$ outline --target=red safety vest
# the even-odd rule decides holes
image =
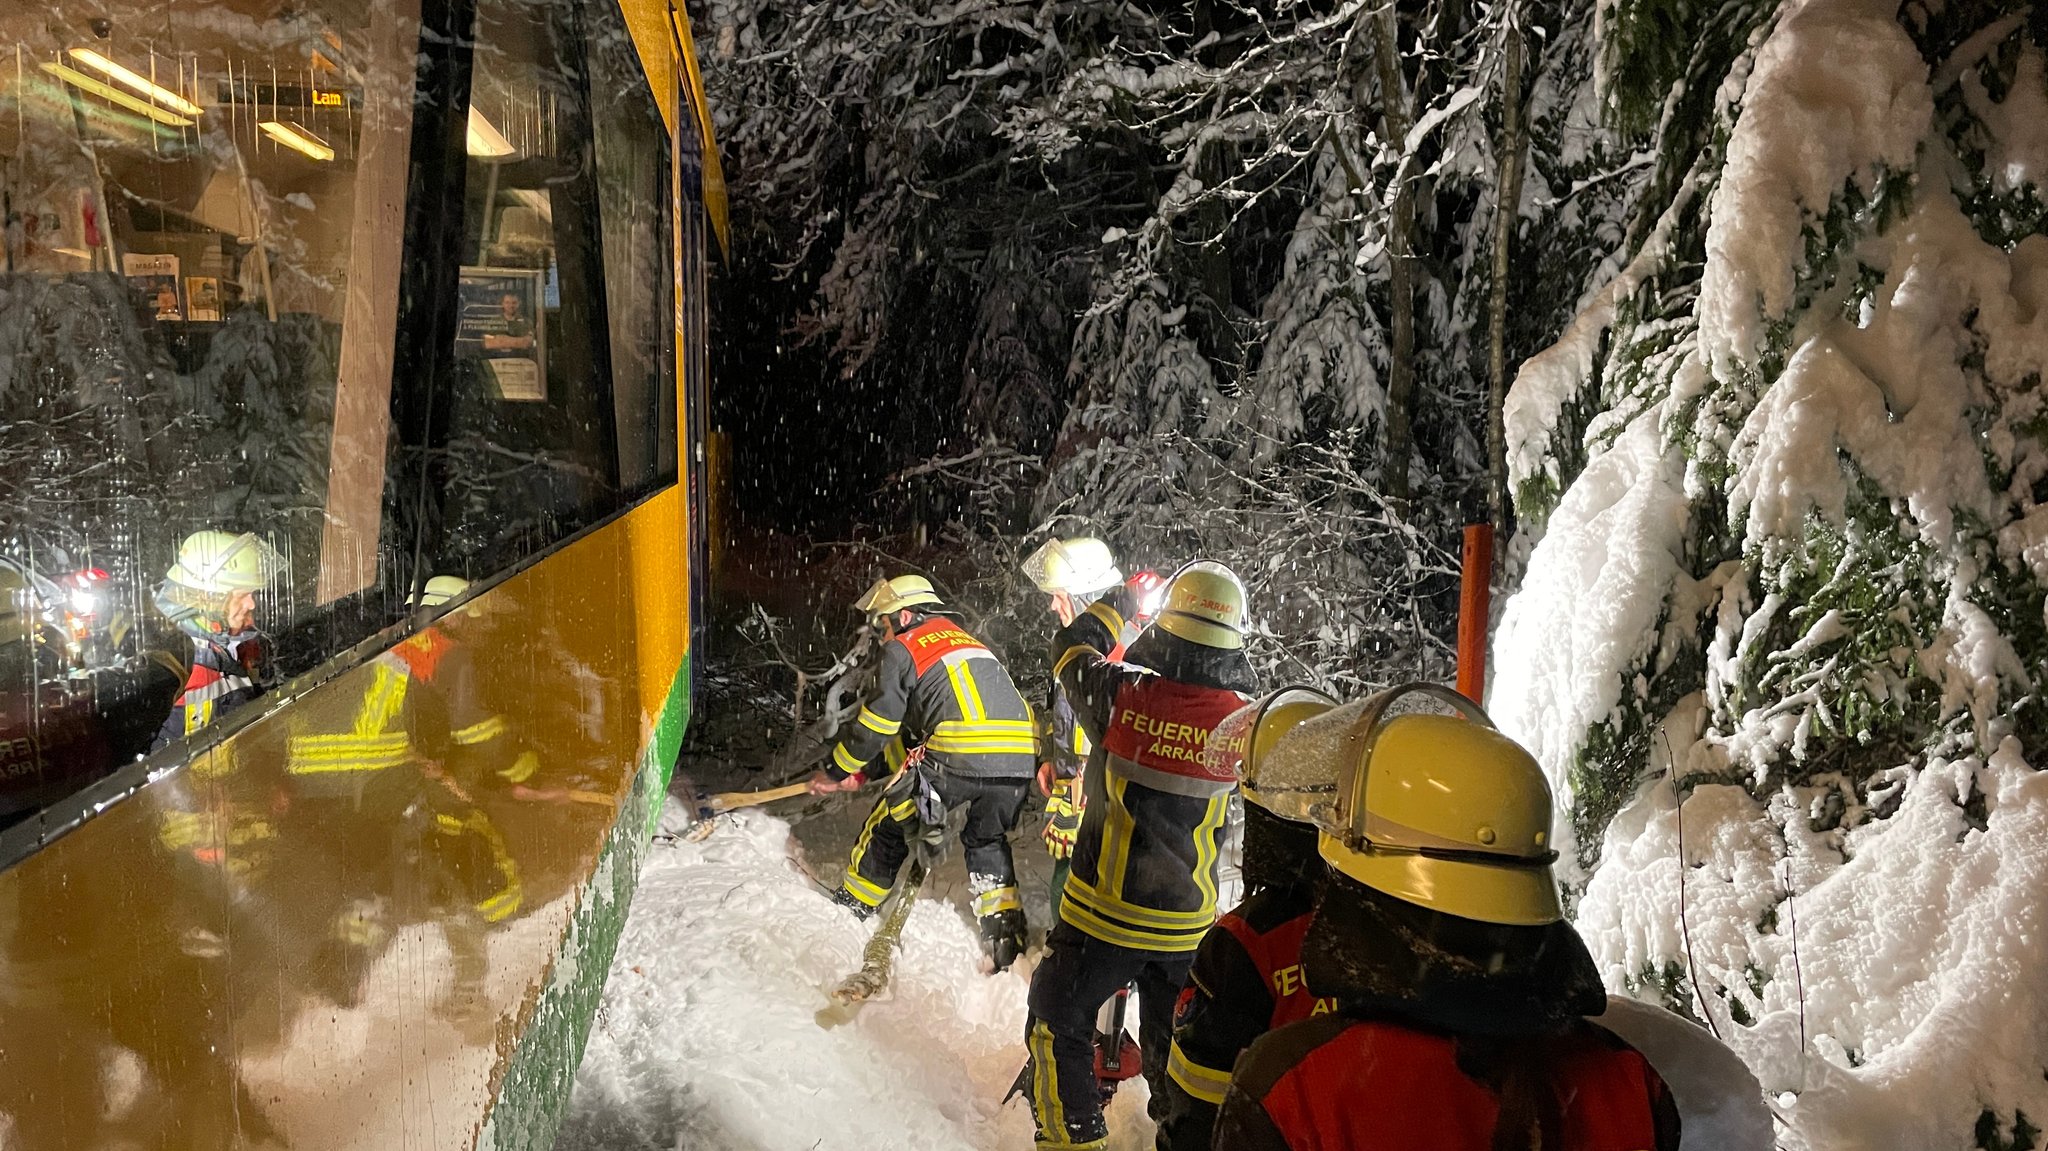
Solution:
[[[895,641],[903,646],[911,657],[916,674],[921,677],[949,655],[956,653],[969,656],[994,657],[984,644],[951,619],[944,617],[935,617],[895,637]]]
[[[1318,998],[1309,992],[1302,974],[1301,947],[1313,919],[1313,911],[1305,911],[1264,932],[1259,931],[1235,911],[1219,917],[1218,926],[1226,930],[1237,940],[1261,975],[1272,996],[1273,1006],[1269,1030],[1335,1011],[1338,1001],[1333,998]]]
[[[1264,1096],[1262,1105],[1292,1151],[1489,1151],[1500,1103],[1494,1091],[1459,1070],[1454,1039],[1382,1021],[1357,1022],[1305,1054]],[[1575,1151],[1645,1151],[1657,1145],[1651,1098],[1663,1088],[1643,1056],[1589,1025],[1554,1040],[1544,1062],[1564,1120],[1560,1146]]]

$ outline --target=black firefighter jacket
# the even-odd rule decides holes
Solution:
[[[833,750],[828,775],[836,779],[864,771],[896,740],[904,750],[924,749],[926,764],[945,773],[974,778],[1029,778],[1036,772],[1036,743],[1032,711],[995,655],[955,619],[931,614],[884,643],[877,695],[862,708],[854,725]]]
[[[1246,701],[1253,684],[1242,654],[1193,645],[1154,627],[1131,646],[1129,663],[1109,660],[1131,600],[1119,587],[1055,635],[1055,674],[1092,746],[1084,771],[1085,813],[1059,911],[1060,919],[1093,938],[1139,951],[1177,953],[1193,951],[1217,915],[1217,870],[1229,797],[1235,786],[1235,765],[1207,749],[1208,732]]]

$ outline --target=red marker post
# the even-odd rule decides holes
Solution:
[[[1457,690],[1475,703],[1483,703],[1494,533],[1490,523],[1472,523],[1464,527],[1461,563],[1461,582],[1457,656]]]

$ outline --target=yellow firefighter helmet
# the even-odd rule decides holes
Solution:
[[[1313,764],[1284,752],[1284,739],[1301,724],[1325,715],[1337,707],[1337,701],[1307,685],[1273,691],[1228,715],[1210,731],[1206,745],[1213,766],[1234,770],[1247,802],[1285,818],[1309,822],[1311,802],[1331,807],[1336,804],[1340,757],[1326,756]],[[1302,768],[1320,781],[1305,786],[1305,774]]]
[[[906,607],[937,604],[942,602],[925,576],[903,575],[888,579],[878,580],[854,605],[856,610],[867,616],[888,616]]]
[[[1296,823],[1314,823],[1316,810],[1333,811],[1337,802],[1337,786],[1343,777],[1343,755],[1322,752],[1334,740],[1340,745],[1348,724],[1326,719],[1339,711],[1336,700],[1308,686],[1294,686],[1273,692],[1259,702],[1239,779],[1246,801]]]
[[[423,589],[415,598],[414,607],[435,607],[443,605],[467,591],[471,582],[463,577],[451,575],[437,575],[430,578]]]
[[[1049,539],[1032,553],[1022,564],[1022,570],[1040,591],[1049,595],[1061,594],[1080,595],[1106,590],[1123,581],[1123,576],[1108,545],[1095,537],[1061,538]]]
[[[237,534],[214,530],[203,530],[187,536],[180,546],[175,562],[166,574],[167,582],[198,592],[216,594],[259,590],[267,586],[277,571],[279,560],[275,551],[252,532]]]
[[[1214,648],[1235,649],[1242,647],[1246,612],[1246,595],[1241,581],[1228,567],[1210,560],[1197,560],[1184,565],[1170,580],[1156,624],[1169,633],[1190,642]]]
[[[1546,776],[1528,751],[1496,731],[1481,709],[1451,690],[1432,684],[1405,684],[1340,710],[1349,724],[1335,806],[1321,817],[1321,854],[1339,873],[1389,896],[1462,918],[1508,925],[1544,925],[1564,918],[1551,867],[1557,856],[1551,845],[1552,798]],[[1390,713],[1394,704],[1430,701],[1460,713]]]

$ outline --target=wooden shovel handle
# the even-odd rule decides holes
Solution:
[[[714,811],[728,811],[772,802],[805,794],[809,788],[808,781],[802,781],[780,787],[761,791],[723,793],[709,797],[705,802],[705,806]]]

